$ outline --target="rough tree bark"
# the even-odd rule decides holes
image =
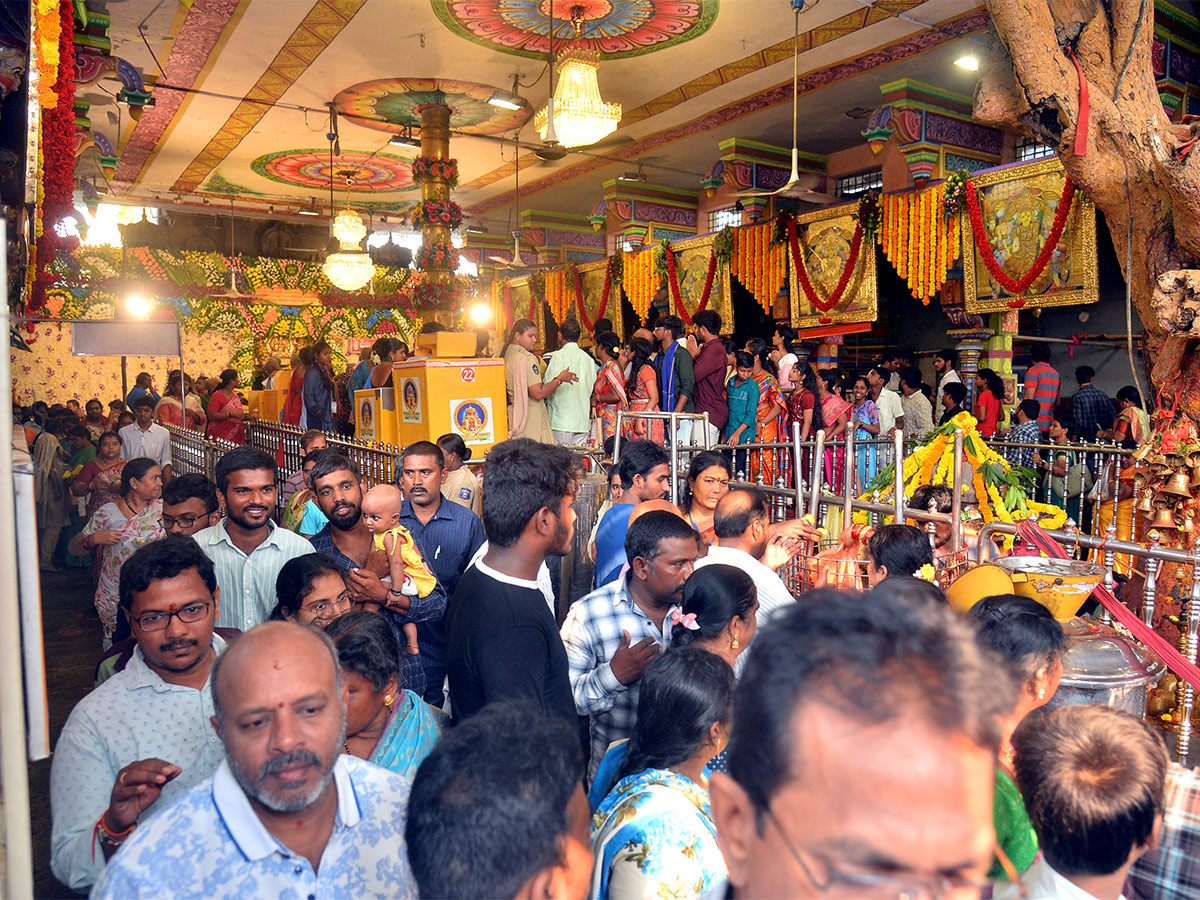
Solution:
[[[1190,129],[1170,123],[1161,104],[1152,70],[1153,0],[985,0],[1000,43],[986,65],[976,94],[975,119],[989,124],[1014,126],[1055,149],[1070,177],[1104,213],[1132,298],[1146,328],[1146,352],[1152,368],[1151,380],[1169,408],[1178,395],[1180,411],[1200,424],[1200,299],[1194,295],[1200,275],[1200,149],[1179,160],[1175,151],[1192,136]],[[1070,52],[1074,51],[1090,90],[1090,119],[1085,156],[1074,153],[1080,106],[1080,84]],[[1132,238],[1131,261],[1126,258]]]

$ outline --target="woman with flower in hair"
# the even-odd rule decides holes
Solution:
[[[933,578],[933,553],[929,538],[914,526],[892,524],[878,527],[867,542],[867,575],[869,587],[873,588],[886,578],[894,576],[913,576],[929,580]]]

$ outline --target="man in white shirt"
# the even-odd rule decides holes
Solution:
[[[276,508],[277,472],[273,459],[262,451],[247,447],[240,447],[227,453],[218,461],[215,472],[218,495],[226,509],[226,518],[196,534],[193,538],[214,563],[223,601],[218,626],[246,630],[267,620],[276,602],[276,582],[280,569],[291,559],[315,552],[313,545],[301,536],[275,525],[271,518]]]
[[[160,465],[164,482],[169,481],[172,469],[171,465],[170,434],[165,428],[153,421],[154,401],[150,396],[145,394],[135,399],[133,410],[136,422],[120,429],[121,455],[124,459],[150,458]]]
[[[566,446],[583,446],[587,442],[591,421],[591,397],[597,373],[595,361],[577,345],[582,330],[576,320],[568,318],[560,325],[559,334],[563,344],[552,354],[546,367],[545,380],[549,381],[561,373],[570,372],[576,376],[576,380],[564,383],[546,399],[551,428],[557,443]]]
[[[880,418],[880,437],[889,437],[897,429],[905,429],[904,414],[899,395],[885,386],[888,382],[888,371],[881,367],[874,367],[867,373],[867,380]]]
[[[56,744],[51,770],[52,870],[58,879],[77,892],[94,883],[129,832],[145,823],[215,771],[225,754],[208,721],[213,714],[209,679],[214,661],[226,644],[214,631],[220,597],[211,563],[190,537],[178,536],[154,542],[137,551],[122,566],[119,609],[128,618],[137,646],[126,668],[87,695],[73,710]]]
[[[710,547],[707,555],[694,563],[697,568],[714,564],[730,565],[745,571],[756,584],[759,604],[757,620],[760,626],[783,608],[796,600],[775,571],[796,555],[801,545],[799,541],[770,533],[769,506],[765,492],[753,487],[729,491],[718,503],[714,516],[714,529],[718,542]]]
[[[934,424],[931,404],[922,391],[922,378],[920,370],[914,366],[903,370],[901,374],[902,408],[906,434],[915,437],[923,437],[933,430]]]
[[[943,349],[936,353],[933,362],[935,371],[939,379],[937,384],[935,397],[940,398],[947,384],[954,383],[961,383],[961,379],[956,371],[957,353],[952,349]]]
[[[1017,884],[1009,884],[996,892],[997,900],[1119,900],[1129,869],[1138,858],[1156,846],[1161,825],[1168,757],[1160,736],[1139,718],[1107,706],[1087,704],[1044,709],[1022,721],[1012,737],[1015,775],[1042,853]]]

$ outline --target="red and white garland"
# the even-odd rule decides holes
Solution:
[[[851,240],[847,261],[841,276],[828,298],[822,299],[817,293],[807,273],[802,250],[799,243],[794,219],[788,218],[786,226],[790,249],[796,267],[797,277],[808,301],[814,308],[823,313],[828,312],[839,304],[856,268],[863,235],[863,228],[861,222],[856,224]]]
[[[966,184],[966,201],[975,245],[985,266],[997,283],[1013,296],[1022,295],[1042,273],[1061,239],[1073,202],[1076,189],[1074,184],[1068,177],[1065,182],[1050,234],[1028,272],[1019,279],[1014,279],[1005,272],[997,260],[983,223],[981,207],[975,185],[968,180]],[[1017,300],[1016,304],[1023,305],[1024,300]]]

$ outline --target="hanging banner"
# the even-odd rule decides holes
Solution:
[[[979,172],[971,175],[965,211],[961,217],[965,307],[968,312],[978,314],[1089,303],[1098,301],[1095,205],[1071,186],[1057,157]],[[1053,247],[1046,246],[1058,235]]]

